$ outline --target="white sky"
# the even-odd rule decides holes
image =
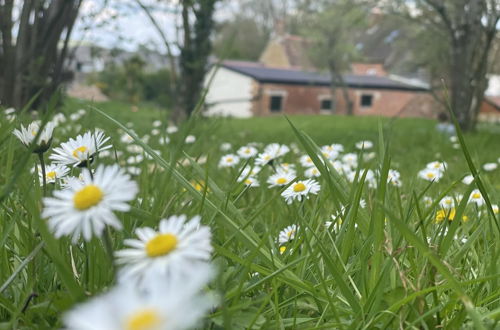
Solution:
[[[103,0],[84,0],[72,37],[74,42],[79,42],[96,44],[107,48],[118,47],[129,50],[135,50],[139,44],[144,44],[157,47],[161,50],[164,50],[162,41],[146,14],[135,4],[133,0],[110,0],[108,6],[103,7]],[[155,17],[162,27],[170,41],[175,40],[175,14],[168,11],[169,7],[164,7],[165,10],[154,13]],[[215,19],[220,20],[226,17],[229,13],[227,6],[219,7]],[[158,3],[157,0],[143,0],[143,3]],[[174,7],[170,6],[170,10]],[[85,29],[86,26],[90,28]]]

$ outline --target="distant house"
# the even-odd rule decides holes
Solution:
[[[345,109],[341,91],[337,89],[335,99],[331,98],[330,79],[327,74],[293,68],[284,68],[270,67],[262,63],[254,62],[224,61],[217,70],[206,98],[207,109],[206,115],[242,117],[261,116],[276,114],[323,114],[344,113]],[[354,114],[361,115],[407,116],[414,117],[434,117],[434,101],[426,88],[395,80],[385,76],[373,74],[350,74],[344,76],[350,97],[354,102]]]

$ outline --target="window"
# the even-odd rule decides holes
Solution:
[[[361,97],[361,107],[365,108],[372,107],[373,103],[373,95],[367,94],[362,94]]]
[[[321,105],[320,110],[325,111],[331,111],[332,109],[332,100],[330,99],[322,99],[321,101]]]
[[[282,103],[283,97],[280,95],[272,95],[270,98],[270,111],[273,112],[281,112],[282,110]]]

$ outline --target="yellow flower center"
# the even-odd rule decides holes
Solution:
[[[450,199],[446,200],[445,199],[445,204],[449,205],[452,204],[452,200],[448,200]]]
[[[47,178],[51,179],[55,179],[56,177],[56,172],[54,171],[50,171],[52,172],[48,172],[46,175]]]
[[[233,158],[232,157],[228,157],[226,160],[227,163],[229,163],[233,162]]]
[[[249,185],[252,184],[252,180],[248,179],[246,179],[245,182],[245,184]]]
[[[296,184],[295,184],[293,188],[294,192],[301,192],[305,190],[306,190],[306,186],[301,182],[300,182]]]
[[[87,185],[82,189],[77,192],[76,193],[73,198],[74,203],[74,207],[79,210],[85,210],[90,208],[98,204],[102,200],[103,196],[103,192],[98,186],[94,185]]]
[[[440,163],[436,163],[435,165],[434,163],[434,168],[440,168],[441,164]]]
[[[269,155],[265,155],[264,158],[264,160],[269,160],[271,157]]]
[[[434,173],[430,172],[426,174],[427,178],[431,179],[434,178]]]
[[[292,231],[287,232],[287,237],[290,238],[295,232],[295,230],[290,230]]]
[[[481,194],[477,192],[473,194],[472,197],[474,199],[480,199],[481,198]]]
[[[276,182],[281,185],[282,184],[286,184],[287,182],[288,181],[284,178],[278,178]]]
[[[125,329],[130,330],[148,330],[159,329],[161,323],[161,319],[157,312],[153,309],[145,309],[139,311],[135,313],[130,317],[128,318]]]
[[[32,136],[36,136],[38,133],[38,131],[34,130],[32,131],[31,132]]]
[[[286,250],[286,246],[281,246],[279,249],[280,253],[283,254]]]
[[[77,148],[73,151],[72,155],[77,158],[80,156],[78,155],[85,152],[89,149],[87,147],[83,146]]]
[[[167,233],[169,234],[160,234],[155,237],[147,242],[146,247],[146,252],[149,257],[156,257],[165,255],[171,252],[176,249],[178,242],[177,236]]]
[[[245,149],[244,153],[248,154],[251,153],[251,149],[247,148],[248,149]]]

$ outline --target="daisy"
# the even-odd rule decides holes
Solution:
[[[86,167],[88,161],[92,161],[94,156],[101,151],[111,148],[111,145],[103,146],[109,139],[109,137],[105,137],[103,131],[97,131],[95,134],[90,132],[85,133],[83,136],[79,135],[74,139],[70,138],[69,142],[62,143],[59,148],[54,148],[54,153],[49,158],[62,165],[71,165],[74,167]]]
[[[447,163],[445,162],[433,161],[435,162],[428,163],[426,166],[427,169],[431,169],[436,170],[442,172],[444,172],[445,171],[447,167]]]
[[[259,187],[260,185],[259,181],[254,177],[250,176],[247,177],[243,180],[245,181],[243,181],[246,186],[253,187]]]
[[[158,232],[149,227],[139,228],[134,231],[139,239],[128,239],[123,242],[129,248],[115,252],[117,263],[122,266],[120,273],[123,279],[131,278],[142,282],[152,276],[162,276],[167,277],[188,275],[196,270],[197,266],[208,261],[213,250],[211,243],[211,235],[209,227],[201,225],[199,215],[188,221],[185,215],[169,217],[160,221]]]
[[[168,126],[166,130],[167,134],[172,134],[177,132],[178,130],[179,129],[175,126]]]
[[[321,151],[322,154],[326,159],[331,160],[331,161],[336,159],[339,155],[340,154],[336,151],[332,150],[329,151],[322,148]],[[331,146],[326,146],[329,147]]]
[[[474,180],[474,179],[473,175],[469,175],[465,176],[462,180],[462,184],[463,183],[467,185],[470,185]]]
[[[433,203],[433,199],[432,198],[428,196],[424,196],[422,200],[424,204],[426,207],[430,207]]]
[[[170,138],[167,136],[163,136],[165,137],[160,137],[159,140],[159,144],[161,145],[165,145],[170,143]]]
[[[448,210],[455,207],[455,200],[450,196],[445,196],[439,203],[439,204],[444,210]]]
[[[422,170],[418,173],[418,177],[419,177],[422,179],[433,182],[437,182],[441,179],[443,175],[442,171],[432,168],[427,168]]]
[[[389,169],[388,173],[387,182],[397,187],[401,187],[402,185],[400,178],[400,176],[401,176],[399,171],[391,169]]]
[[[276,167],[277,172],[282,172],[290,174],[294,176],[296,175],[295,165],[294,164],[286,163],[281,163]]]
[[[499,214],[500,210],[499,206],[497,204],[493,204],[492,207],[492,211],[493,209],[494,214]]]
[[[87,242],[94,236],[100,236],[106,225],[119,229],[123,226],[112,211],[126,212],[131,208],[127,203],[135,198],[138,190],[136,183],[130,180],[130,176],[126,174],[117,165],[105,167],[101,165],[97,168],[93,179],[87,169],[82,170],[83,182],[76,180],[68,180],[68,189],[54,192],[54,197],[43,199],[44,208],[41,216],[48,219],[48,224],[56,237],[71,236],[72,242],[76,243],[81,234]]]
[[[281,171],[276,172],[278,173],[272,175],[268,178],[267,183],[268,183],[270,188],[275,187],[279,187],[288,185],[289,183],[295,179],[295,175],[294,174]]]
[[[49,164],[51,165],[47,165],[45,169],[46,183],[55,183],[57,179],[60,179],[64,177],[68,174],[69,170],[66,166],[64,166],[57,164]],[[40,179],[40,184],[42,184],[43,180],[42,171],[41,166],[38,166],[38,172]]]
[[[338,154],[344,151],[344,147],[340,144],[333,144],[331,145],[326,145],[321,147],[322,152],[323,151],[330,152],[334,152]]]
[[[154,122],[153,120],[152,126],[156,128],[161,126],[162,124],[163,123],[159,120],[155,120]]]
[[[496,163],[487,163],[483,165],[483,169],[486,171],[493,171],[497,169],[498,168],[498,164]]]
[[[304,155],[300,157],[300,160],[299,160],[302,166],[308,168],[315,165],[312,159],[309,155]]]
[[[307,179],[309,180],[298,181],[294,183],[290,186],[284,191],[280,194],[284,197],[286,202],[290,204],[295,200],[302,201],[303,197],[308,198],[308,194],[317,194],[320,189],[320,185],[316,181],[312,179]]]
[[[470,197],[469,198],[469,203],[471,202],[475,203],[478,207],[483,206],[485,202],[483,197],[481,193],[478,189],[474,189],[471,193]]]
[[[283,156],[289,152],[289,147],[285,145],[281,145],[277,143],[274,143],[267,145],[264,150],[264,153],[271,155],[273,159]]]
[[[373,142],[366,140],[365,141],[361,141],[355,144],[356,148],[360,150],[364,150],[371,149],[373,146]]]
[[[196,137],[192,135],[188,135],[185,139],[185,143],[190,144],[194,143],[196,141]]]
[[[91,330],[181,330],[196,327],[206,313],[215,306],[215,299],[202,291],[203,287],[211,280],[213,272],[210,266],[203,266],[186,278],[178,278],[172,281],[164,281],[160,279],[155,279],[149,282],[144,287],[139,288],[129,283],[123,283],[113,288],[106,293],[91,299],[77,306],[63,316],[63,322],[66,329]]]
[[[289,226],[282,230],[279,234],[278,241],[280,245],[291,242],[294,239],[299,228],[297,225],[294,224]]]
[[[156,136],[160,134],[160,130],[156,128],[155,128],[151,130],[151,134],[154,136]]]
[[[40,127],[39,122],[31,122],[26,129],[22,124],[20,130],[14,130],[13,133],[25,146],[30,147],[34,144],[34,153],[42,153],[48,150],[50,146],[52,139],[53,131],[56,125],[52,122],[47,122],[42,132],[39,134]],[[35,142],[34,140],[37,135],[39,135],[38,140]]]
[[[239,157],[233,154],[229,154],[222,156],[222,157],[219,162],[219,167],[224,167],[222,168],[229,167],[233,167],[237,165],[239,163],[240,159]]]
[[[269,164],[268,163],[273,160],[273,158],[270,154],[264,153],[260,153],[256,159],[254,164],[262,166]]]
[[[231,143],[224,142],[226,143],[222,143],[220,147],[220,150],[223,151],[227,152],[227,151],[231,150],[232,146]]]
[[[243,181],[246,177],[251,176],[255,176],[261,171],[261,167],[257,166],[252,167],[248,166],[242,170],[242,171],[240,176],[238,180],[241,181]]]
[[[246,159],[251,158],[257,155],[258,151],[255,147],[249,146],[245,146],[238,149],[237,154],[242,158]]]
[[[321,175],[320,171],[314,166],[315,167],[311,167],[306,170],[305,173],[304,173],[307,178],[318,177]]]
[[[356,168],[358,159],[357,160],[357,155],[353,153],[348,153],[343,156],[342,159],[341,159],[344,164],[352,168]]]

